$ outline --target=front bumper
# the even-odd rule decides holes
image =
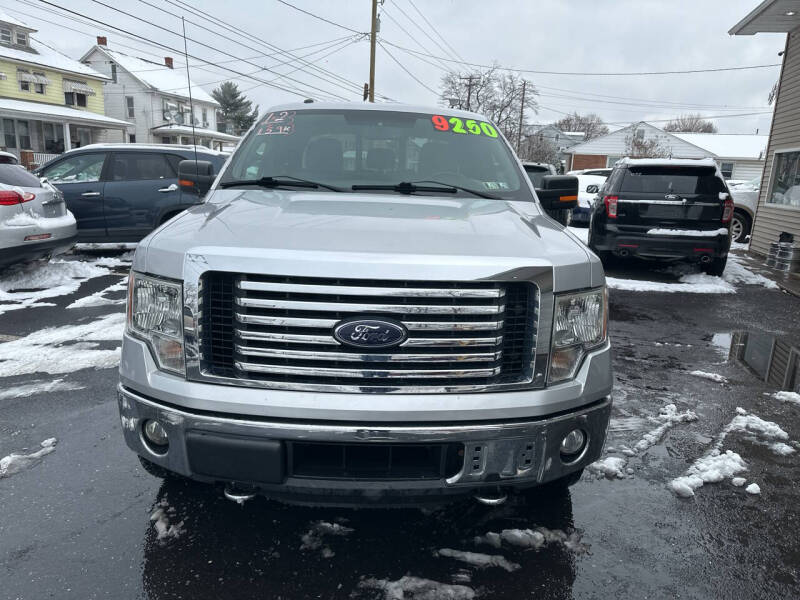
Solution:
[[[207,483],[233,483],[252,487],[268,496],[291,501],[333,505],[403,504],[436,501],[466,494],[481,488],[526,488],[553,481],[580,470],[600,457],[610,416],[611,400],[607,397],[578,409],[542,418],[471,423],[400,425],[284,420],[223,414],[179,408],[140,394],[120,384],[118,388],[118,402],[125,439],[129,447],[149,461],[178,474]],[[288,448],[297,443],[347,444],[363,448],[376,445],[458,444],[461,461],[449,476],[436,478],[351,478],[297,475]],[[169,450],[162,454],[154,453],[142,437],[142,426],[146,419],[158,419],[169,435]],[[560,454],[560,444],[565,435],[577,427],[587,434],[587,443],[579,454],[565,461]],[[227,464],[236,477],[231,477],[220,471],[219,454],[229,457]],[[211,454],[196,444],[199,439],[215,451]],[[265,457],[263,461],[254,461],[253,457]]]

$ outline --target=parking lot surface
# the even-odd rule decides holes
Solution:
[[[735,258],[722,280],[676,268],[653,271],[646,265],[613,265],[609,270],[612,339],[616,382],[612,418],[605,454],[567,494],[522,494],[494,509],[469,500],[435,509],[354,510],[285,506],[259,497],[240,505],[224,498],[218,488],[176,481],[162,482],[145,473],[124,443],[115,398],[126,279],[131,253],[86,251],[47,264],[32,265],[0,275],[0,458],[0,543],[0,597],[26,599],[397,598],[791,598],[800,596],[799,486],[800,396],[777,394],[789,368],[778,359],[799,345],[798,301],[748,269],[745,259]]]

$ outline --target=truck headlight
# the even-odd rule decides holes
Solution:
[[[573,378],[585,355],[588,351],[605,343],[607,336],[607,316],[608,310],[607,289],[604,287],[587,292],[561,295],[556,296],[549,375],[548,379],[549,383],[556,383]]]
[[[130,334],[147,342],[160,369],[180,374],[185,374],[182,319],[183,296],[181,283],[144,275],[131,271],[129,287],[127,314],[127,329]]]

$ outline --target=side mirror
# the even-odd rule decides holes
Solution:
[[[571,209],[576,207],[578,203],[578,191],[579,187],[578,178],[574,176],[546,176],[542,178],[541,187],[536,189],[536,193],[543,207],[550,210],[567,209]]]
[[[599,192],[599,186],[595,184],[587,185],[586,192],[590,194],[595,194]]]
[[[196,194],[202,197],[208,192],[215,179],[214,167],[212,163],[208,161],[198,160],[182,160],[179,164],[178,174],[179,184],[183,192]]]

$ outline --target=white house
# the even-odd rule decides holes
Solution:
[[[187,83],[186,71],[173,68],[173,59],[166,56],[163,64],[128,55],[109,48],[106,37],[98,36],[97,43],[79,60],[110,78],[104,87],[105,109],[107,115],[130,123],[128,142],[191,144],[193,134],[198,144],[217,149],[238,141],[238,137],[217,131],[216,114],[219,105],[209,93],[193,83]],[[193,113],[190,108],[190,84],[191,90]]]
[[[723,174],[727,179],[748,180],[760,177],[763,171],[768,135],[742,134],[679,133],[668,132],[645,122],[638,122],[624,128],[568,148],[566,152],[572,156],[567,169],[580,169],[609,167],[628,153],[629,143],[632,138],[644,142],[655,140],[672,158],[698,158],[711,157],[717,161]]]

